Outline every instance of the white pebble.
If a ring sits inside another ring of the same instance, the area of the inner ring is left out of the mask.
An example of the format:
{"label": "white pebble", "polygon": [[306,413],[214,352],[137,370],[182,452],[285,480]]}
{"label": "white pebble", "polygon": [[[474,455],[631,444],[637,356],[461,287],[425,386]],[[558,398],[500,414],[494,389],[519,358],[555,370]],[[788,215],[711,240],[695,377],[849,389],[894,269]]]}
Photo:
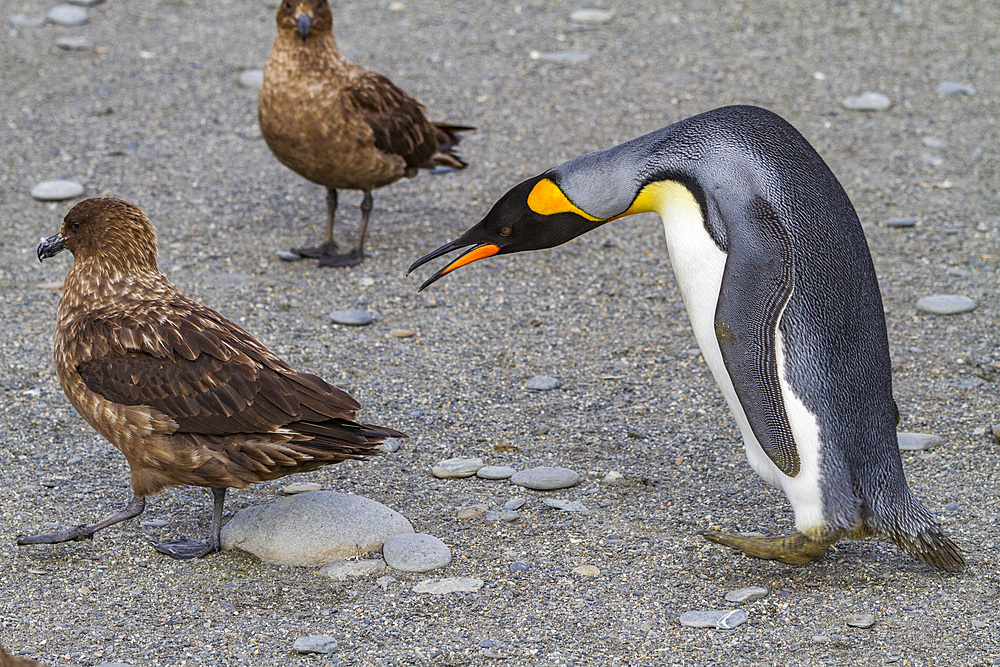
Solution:
{"label": "white pebble", "polygon": [[43,201],[58,201],[70,199],[77,197],[83,194],[85,188],[80,184],[71,180],[56,179],[58,180],[45,181],[38,184],[31,189],[31,196],[36,199]]}
{"label": "white pebble", "polygon": [[842,103],[845,108],[853,110],[866,111],[880,111],[889,109],[892,105],[891,101],[886,95],[876,92],[866,92],[859,95],[845,98]]}

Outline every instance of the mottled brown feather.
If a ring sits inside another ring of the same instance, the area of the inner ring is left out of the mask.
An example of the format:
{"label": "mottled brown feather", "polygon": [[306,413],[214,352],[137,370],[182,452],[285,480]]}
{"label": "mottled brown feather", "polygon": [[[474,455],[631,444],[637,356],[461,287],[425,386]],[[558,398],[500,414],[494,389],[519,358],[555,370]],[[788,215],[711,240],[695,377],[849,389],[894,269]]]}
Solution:
{"label": "mottled brown feather", "polygon": [[3,646],[0,646],[0,667],[46,667],[43,663],[33,660],[10,655],[4,650]]}

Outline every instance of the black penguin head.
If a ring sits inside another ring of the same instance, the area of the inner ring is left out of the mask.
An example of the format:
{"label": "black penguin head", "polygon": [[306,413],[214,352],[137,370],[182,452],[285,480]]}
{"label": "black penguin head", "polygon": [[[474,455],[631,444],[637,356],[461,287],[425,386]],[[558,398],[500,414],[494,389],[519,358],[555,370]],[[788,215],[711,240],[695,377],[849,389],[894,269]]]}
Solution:
{"label": "black penguin head", "polygon": [[607,221],[588,215],[569,200],[554,179],[554,174],[548,172],[522,182],[506,193],[482,220],[459,237],[422,257],[412,264],[407,273],[432,260],[455,250],[471,246],[473,247],[425,281],[417,291],[422,290],[445,275],[462,266],[489,256],[554,247],[592,230]]}

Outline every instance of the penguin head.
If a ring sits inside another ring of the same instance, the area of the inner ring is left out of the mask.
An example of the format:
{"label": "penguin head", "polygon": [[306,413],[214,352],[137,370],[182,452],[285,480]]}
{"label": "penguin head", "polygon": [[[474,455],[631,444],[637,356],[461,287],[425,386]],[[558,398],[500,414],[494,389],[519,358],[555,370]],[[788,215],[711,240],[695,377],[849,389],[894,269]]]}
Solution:
{"label": "penguin head", "polygon": [[456,239],[425,255],[413,263],[407,273],[436,258],[458,249],[472,247],[424,282],[417,291],[421,291],[445,275],[472,262],[489,256],[554,247],[594,229],[609,220],[594,217],[579,208],[568,198],[559,185],[557,172],[550,171],[522,182],[502,196],[483,219]]}

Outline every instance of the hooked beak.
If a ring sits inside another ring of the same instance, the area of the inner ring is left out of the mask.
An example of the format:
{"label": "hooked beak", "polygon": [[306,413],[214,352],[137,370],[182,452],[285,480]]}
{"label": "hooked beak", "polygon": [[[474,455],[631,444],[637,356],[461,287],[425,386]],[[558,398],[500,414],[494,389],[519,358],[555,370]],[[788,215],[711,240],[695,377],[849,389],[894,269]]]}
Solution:
{"label": "hooked beak", "polygon": [[[477,245],[463,254],[429,278],[417,289],[418,293],[422,291],[436,281],[454,270],[470,263],[496,254],[500,251],[500,247],[491,243],[483,243]],[[415,261],[407,271],[407,275],[422,265],[441,256],[453,251],[473,244],[460,238],[444,245]]]}
{"label": "hooked beak", "polygon": [[46,259],[54,256],[66,248],[66,244],[68,239],[57,233],[47,238],[41,239],[36,251],[37,256],[40,262]]}
{"label": "hooked beak", "polygon": [[305,41],[313,23],[314,19],[305,13],[303,13],[294,18],[299,32],[303,41]]}

